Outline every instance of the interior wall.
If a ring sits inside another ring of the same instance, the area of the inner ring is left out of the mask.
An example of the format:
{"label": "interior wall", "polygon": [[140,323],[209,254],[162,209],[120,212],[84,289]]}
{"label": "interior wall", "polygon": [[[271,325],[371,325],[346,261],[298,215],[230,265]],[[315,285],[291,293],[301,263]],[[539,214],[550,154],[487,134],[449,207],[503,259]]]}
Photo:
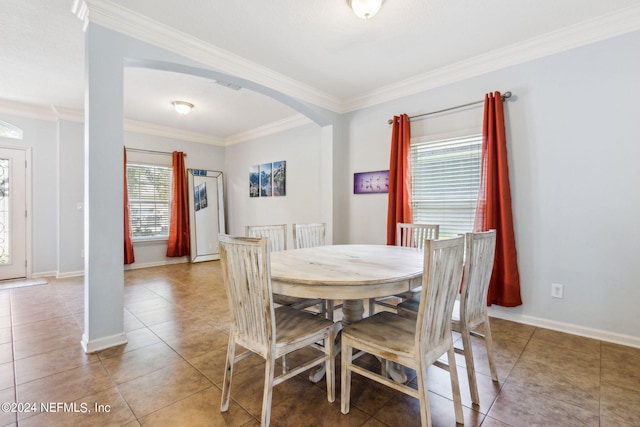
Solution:
{"label": "interior wall", "polygon": [[[288,224],[287,248],[293,248],[291,224],[298,222],[325,222],[321,213],[320,192],[322,187],[321,136],[321,128],[313,123],[304,126],[226,147],[226,175],[227,217],[227,232],[234,235],[244,235],[246,225]],[[249,198],[249,171],[251,166],[270,163],[286,160],[286,196],[257,197]]]}
{"label": "interior wall", "polygon": [[23,129],[23,141],[1,137],[0,144],[24,148],[32,148],[31,170],[32,174],[32,204],[31,221],[33,242],[38,242],[32,245],[32,274],[48,275],[55,274],[57,264],[57,227],[58,221],[57,202],[57,177],[59,168],[57,160],[56,124],[52,121],[19,117],[0,113],[1,120]]}
{"label": "interior wall", "polygon": [[58,244],[56,272],[58,276],[73,276],[83,274],[84,262],[84,127],[82,123],[60,120],[57,124],[57,129],[59,173],[57,182],[58,190],[58,211],[59,215],[58,230]]}
{"label": "interior wall", "polygon": [[[181,151],[186,153],[185,162],[185,168],[198,169],[224,171],[225,163],[225,152],[224,147],[205,144],[131,132],[125,132],[124,138],[126,147],[130,148],[166,152]],[[135,263],[125,268],[140,268],[179,262],[187,262],[189,257],[170,258],[166,257],[167,240],[159,240],[155,241],[142,241],[134,242]],[[128,161],[133,160],[160,165],[171,166],[172,156],[143,153],[138,153],[131,151],[128,155]]]}
{"label": "interior wall", "polygon": [[[51,276],[65,277],[82,275],[84,266],[84,164],[84,123],[62,120],[56,122],[35,118],[14,117],[2,114],[0,119],[23,129],[25,138],[21,141],[2,137],[0,144],[8,146],[32,148],[32,228],[33,234],[32,275],[36,277]],[[225,156],[224,147],[126,131],[124,135],[126,147],[169,152],[176,150],[186,152],[185,167],[190,168],[216,170],[224,170]],[[166,258],[166,241],[136,242],[134,246],[136,257],[134,268],[186,261],[186,258]],[[171,166],[171,156],[137,154],[136,160]]]}
{"label": "interior wall", "polygon": [[[640,236],[637,220],[640,216],[640,194],[633,187],[640,179],[637,159],[640,155],[638,116],[640,56],[632,54],[640,48],[640,31],[530,62],[349,114],[350,178],[353,185],[353,172],[387,169],[391,127],[386,120],[403,112],[413,115],[483,99],[486,92],[511,90],[514,96],[505,106],[512,199],[523,306],[509,309],[493,307],[493,314],[592,336],[604,336],[640,347],[640,315],[636,307],[640,292],[637,282],[640,272],[640,264],[632,261],[640,256],[640,248],[633,244]],[[384,243],[387,195],[352,195],[349,202],[350,238],[351,242]],[[482,106],[411,123],[413,137],[481,128]],[[564,299],[550,297],[552,283],[564,284]]]}

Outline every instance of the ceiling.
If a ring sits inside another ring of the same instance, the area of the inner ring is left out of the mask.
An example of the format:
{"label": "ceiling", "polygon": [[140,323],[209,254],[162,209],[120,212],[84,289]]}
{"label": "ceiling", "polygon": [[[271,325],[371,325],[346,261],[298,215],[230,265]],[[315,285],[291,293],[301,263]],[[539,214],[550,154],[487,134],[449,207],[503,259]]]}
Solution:
{"label": "ceiling", "polygon": [[[149,34],[155,34],[148,41],[160,41],[165,49],[177,51],[209,54],[192,58],[212,67],[224,62],[220,71],[271,87],[291,97],[342,113],[427,89],[609,37],[640,29],[640,5],[638,0],[539,0],[535,2],[506,0],[385,0],[378,15],[368,20],[360,20],[350,10],[346,0],[191,0],[187,3],[163,0],[87,0],[89,20],[142,39]],[[84,100],[84,24],[72,11],[74,0],[3,0],[0,22],[1,63],[0,70],[0,111],[17,113],[35,108],[60,116],[76,114],[80,118]],[[160,129],[174,129],[212,143],[228,144],[248,135],[281,125],[300,123],[300,114],[282,103],[245,87],[236,91],[202,77],[142,68],[125,68],[125,117],[130,123]],[[189,116],[179,116],[170,108],[173,100],[187,100],[196,106]],[[225,59],[207,64],[207,58]]]}

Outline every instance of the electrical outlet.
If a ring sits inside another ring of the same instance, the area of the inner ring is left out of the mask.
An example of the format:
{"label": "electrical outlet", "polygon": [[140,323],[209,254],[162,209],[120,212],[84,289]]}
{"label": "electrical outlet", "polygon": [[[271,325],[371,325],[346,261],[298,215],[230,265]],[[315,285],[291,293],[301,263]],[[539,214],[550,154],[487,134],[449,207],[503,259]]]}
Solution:
{"label": "electrical outlet", "polygon": [[562,299],[563,297],[563,286],[562,284],[552,283],[551,290],[551,296],[555,298],[559,298]]}

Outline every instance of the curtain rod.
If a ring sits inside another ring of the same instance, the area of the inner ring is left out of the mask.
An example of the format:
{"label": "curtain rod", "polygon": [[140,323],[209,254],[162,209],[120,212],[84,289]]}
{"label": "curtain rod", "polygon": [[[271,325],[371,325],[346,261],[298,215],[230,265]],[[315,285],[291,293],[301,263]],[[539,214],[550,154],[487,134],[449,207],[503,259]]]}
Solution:
{"label": "curtain rod", "polygon": [[[172,152],[168,152],[151,150],[140,149],[132,148],[124,148],[128,151],[152,154],[167,155],[172,156],[173,154]],[[183,153],[184,157],[188,155],[185,153]]]}
{"label": "curtain rod", "polygon": [[[484,103],[484,100],[481,100],[451,107],[439,110],[408,117],[411,121],[411,119],[419,118],[424,116],[431,115],[448,111],[458,109],[477,104]],[[512,94],[509,90],[500,96],[503,101],[511,97]],[[392,124],[394,120],[389,119],[387,124]]]}

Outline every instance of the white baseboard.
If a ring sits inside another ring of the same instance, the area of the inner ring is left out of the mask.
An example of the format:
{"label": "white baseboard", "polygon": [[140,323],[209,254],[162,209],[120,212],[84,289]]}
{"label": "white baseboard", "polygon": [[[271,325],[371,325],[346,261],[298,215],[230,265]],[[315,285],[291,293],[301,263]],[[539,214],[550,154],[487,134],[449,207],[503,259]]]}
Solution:
{"label": "white baseboard", "polygon": [[136,263],[125,265],[124,270],[131,270],[138,269],[155,267],[162,266],[171,265],[175,264],[188,263],[189,261],[188,257],[184,256],[186,257],[182,257],[160,261],[144,263]]}
{"label": "white baseboard", "polygon": [[58,272],[52,271],[50,272],[42,272],[32,273],[30,277],[31,278],[43,278],[56,277],[57,273]]}
{"label": "white baseboard", "polygon": [[[187,263],[190,261],[187,257],[179,257],[181,258],[170,259],[172,260],[159,261],[144,263],[136,263],[124,266],[124,270],[130,270],[154,267],[176,264]],[[54,276],[57,278],[67,278],[83,276],[84,274],[84,270],[78,270],[80,271],[62,272],[40,273],[32,276],[33,278],[42,277],[50,277]]]}
{"label": "white baseboard", "polygon": [[87,353],[94,353],[101,350],[112,347],[128,343],[125,332],[118,334],[94,340],[89,341],[84,333],[83,333],[81,344],[86,354]]}
{"label": "white baseboard", "polygon": [[56,278],[60,279],[61,278],[67,278],[83,276],[84,274],[84,270],[80,270],[78,271],[66,272],[62,273],[58,272],[56,275]]}
{"label": "white baseboard", "polygon": [[511,321],[571,334],[637,348],[640,348],[640,337],[625,335],[597,329],[589,328],[578,325],[555,321],[532,316],[524,315],[517,313],[510,313],[501,309],[493,309],[489,307],[488,312],[490,316]]}

